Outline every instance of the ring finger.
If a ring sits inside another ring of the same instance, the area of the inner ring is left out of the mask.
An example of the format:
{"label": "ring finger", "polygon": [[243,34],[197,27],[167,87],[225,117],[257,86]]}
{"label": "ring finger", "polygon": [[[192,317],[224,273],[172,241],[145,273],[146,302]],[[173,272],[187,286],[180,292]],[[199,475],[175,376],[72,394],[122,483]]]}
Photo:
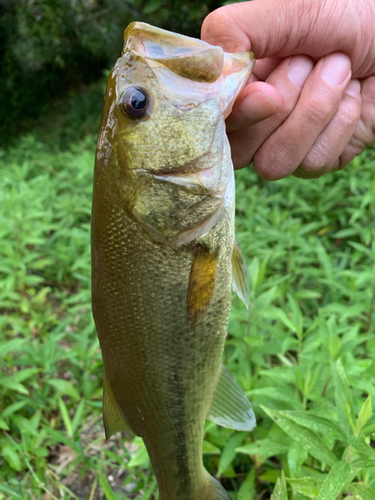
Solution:
{"label": "ring finger", "polygon": [[[313,69],[314,65],[310,58],[303,56],[297,56],[284,60],[267,79],[266,82],[274,87],[280,96],[279,110],[269,118],[253,126],[252,121],[251,99],[253,97],[251,93],[244,99],[240,101],[238,108],[234,108],[233,118],[230,116],[227,121],[228,137],[231,144],[233,162],[235,168],[241,168],[250,164],[257,151],[262,145],[289,116],[297,104],[303,86]],[[248,87],[255,88],[260,82],[253,82]],[[247,113],[249,116],[248,124],[244,117]],[[241,127],[241,131],[236,129]],[[238,119],[239,115],[243,118]]]}

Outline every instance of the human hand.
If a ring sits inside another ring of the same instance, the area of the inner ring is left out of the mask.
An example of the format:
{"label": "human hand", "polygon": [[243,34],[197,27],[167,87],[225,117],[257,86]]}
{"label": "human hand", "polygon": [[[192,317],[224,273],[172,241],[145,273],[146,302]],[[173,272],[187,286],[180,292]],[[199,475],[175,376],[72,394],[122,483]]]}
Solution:
{"label": "human hand", "polygon": [[202,27],[202,39],[229,52],[252,50],[258,59],[252,77],[237,100],[226,124],[235,168],[241,168],[253,162],[258,174],[267,180],[276,180],[291,174],[307,178],[316,178],[327,172],[341,169],[355,157],[375,142],[375,5],[372,0],[327,0],[321,3],[314,0],[255,0],[221,7],[207,16]]}

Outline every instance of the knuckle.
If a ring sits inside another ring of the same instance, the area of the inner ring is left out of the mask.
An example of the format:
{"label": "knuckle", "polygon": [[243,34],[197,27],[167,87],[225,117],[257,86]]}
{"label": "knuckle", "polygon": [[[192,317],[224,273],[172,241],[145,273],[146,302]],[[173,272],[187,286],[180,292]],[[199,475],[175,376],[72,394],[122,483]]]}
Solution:
{"label": "knuckle", "polygon": [[323,138],[319,138],[312,147],[309,151],[305,157],[302,162],[301,167],[308,172],[317,174],[320,172],[324,173],[327,169],[332,167],[336,160],[330,157],[330,152],[332,145],[328,141]]}
{"label": "knuckle", "polygon": [[203,40],[214,45],[220,45],[225,50],[229,52],[236,52],[244,50],[248,50],[250,46],[248,38],[243,32],[237,24],[235,20],[236,18],[234,10],[234,5],[227,5],[219,8],[207,15],[207,16],[203,22],[201,30],[201,36]]}
{"label": "knuckle", "polygon": [[361,111],[360,101],[353,99],[344,99],[340,105],[338,112],[338,115],[341,122],[343,128],[350,128],[357,123],[360,117]]}
{"label": "knuckle", "polygon": [[305,170],[309,172],[318,172],[325,169],[328,165],[327,159],[322,149],[318,148],[313,148],[315,149],[310,150],[303,160],[301,167]]}
{"label": "knuckle", "polygon": [[283,100],[282,104],[278,113],[278,115],[283,117],[284,119],[288,117],[291,114],[295,107],[296,103],[291,99],[283,99]]}
{"label": "knuckle", "polygon": [[[294,170],[295,166],[291,164],[288,152],[282,145],[268,144],[264,144],[256,153],[253,159],[254,170],[265,180],[270,181],[279,179],[287,175]],[[277,156],[275,153],[277,150]]]}
{"label": "knuckle", "polygon": [[321,125],[322,123],[326,123],[328,119],[332,116],[338,104],[338,98],[330,94],[322,93],[321,95],[313,94],[305,106],[305,110],[304,113],[306,117],[311,125]]}

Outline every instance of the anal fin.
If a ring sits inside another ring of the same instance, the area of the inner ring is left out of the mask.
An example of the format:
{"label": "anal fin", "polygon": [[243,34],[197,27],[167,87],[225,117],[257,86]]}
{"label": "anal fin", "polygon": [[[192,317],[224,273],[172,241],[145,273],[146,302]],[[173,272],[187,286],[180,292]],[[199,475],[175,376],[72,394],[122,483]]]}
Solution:
{"label": "anal fin", "polygon": [[235,240],[232,256],[232,271],[233,289],[238,295],[244,303],[247,308],[249,307],[250,298],[249,279],[248,271],[246,263],[237,240]]}
{"label": "anal fin", "polygon": [[226,367],[222,364],[219,380],[214,395],[209,414],[207,418],[220,426],[241,431],[252,431],[256,424],[256,421],[254,413],[248,398],[243,391],[238,385],[234,377]]}
{"label": "anal fin", "polygon": [[122,415],[114,398],[112,390],[104,375],[103,400],[103,416],[105,432],[106,439],[108,439],[114,434],[121,431],[131,431],[129,426]]}

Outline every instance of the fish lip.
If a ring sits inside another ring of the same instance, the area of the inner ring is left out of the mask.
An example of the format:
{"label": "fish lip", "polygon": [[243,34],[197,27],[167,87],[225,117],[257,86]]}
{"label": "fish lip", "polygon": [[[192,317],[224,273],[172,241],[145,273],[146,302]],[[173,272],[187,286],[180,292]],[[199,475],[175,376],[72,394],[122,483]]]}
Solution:
{"label": "fish lip", "polygon": [[190,168],[191,162],[188,162],[188,163],[169,169],[168,168],[164,169],[155,170],[151,171],[152,174],[157,177],[162,176],[174,176],[186,174],[191,174],[199,172],[204,170],[208,170],[210,167],[206,169],[196,168]]}
{"label": "fish lip", "polygon": [[173,172],[169,171],[148,171],[144,170],[144,173],[150,174],[159,181],[163,182],[172,183],[184,189],[191,189],[198,190],[202,194],[206,194],[210,196],[220,197],[224,197],[228,187],[229,179],[227,181],[224,185],[219,188],[212,188],[206,185],[203,178],[205,174],[211,171],[214,176],[214,171],[215,167],[208,167],[208,168],[192,171],[190,170],[186,172],[180,169],[177,173],[175,169]]}

